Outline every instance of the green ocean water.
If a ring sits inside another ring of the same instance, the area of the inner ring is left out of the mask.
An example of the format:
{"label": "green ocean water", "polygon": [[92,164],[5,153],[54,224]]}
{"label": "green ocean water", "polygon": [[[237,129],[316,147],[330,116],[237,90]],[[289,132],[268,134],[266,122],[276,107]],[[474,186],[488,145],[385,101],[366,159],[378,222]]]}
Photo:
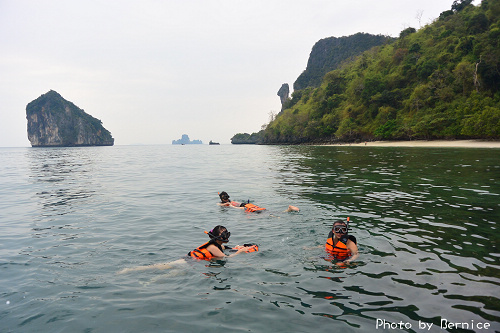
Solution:
{"label": "green ocean water", "polygon": [[[357,147],[159,145],[74,148],[0,148],[0,332],[343,332],[404,331],[415,332],[500,331],[500,150],[487,149]],[[121,269],[178,260],[209,239],[204,232],[219,224],[226,226],[231,233],[230,245],[257,242],[261,251],[212,262],[188,260],[170,269],[116,274]],[[322,246],[334,219],[351,218],[350,233],[357,237],[361,256],[354,264],[342,269],[326,259]],[[249,201],[268,209],[257,215],[217,206],[219,191],[227,191],[235,201]],[[298,214],[283,212],[290,203],[302,209]],[[450,327],[450,322],[468,326],[468,331]]]}

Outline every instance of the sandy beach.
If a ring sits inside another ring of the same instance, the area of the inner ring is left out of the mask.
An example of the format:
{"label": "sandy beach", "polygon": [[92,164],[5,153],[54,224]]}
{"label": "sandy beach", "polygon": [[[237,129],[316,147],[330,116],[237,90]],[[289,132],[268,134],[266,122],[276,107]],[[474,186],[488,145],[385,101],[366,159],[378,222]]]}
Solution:
{"label": "sandy beach", "polygon": [[[340,146],[350,146],[385,147],[443,147],[466,148],[500,148],[500,141],[493,141],[471,140],[434,140],[430,141],[422,140],[415,140],[413,141],[371,141],[359,143],[345,144],[340,144]],[[339,146],[339,144],[329,145],[332,146]]]}

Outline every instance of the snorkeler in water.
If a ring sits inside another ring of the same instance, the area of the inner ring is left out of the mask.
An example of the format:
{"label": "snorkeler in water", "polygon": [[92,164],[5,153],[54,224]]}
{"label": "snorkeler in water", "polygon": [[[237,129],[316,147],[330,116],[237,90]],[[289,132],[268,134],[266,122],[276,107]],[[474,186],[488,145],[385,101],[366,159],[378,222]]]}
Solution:
{"label": "snorkeler in water", "polygon": [[[235,208],[243,209],[248,212],[260,212],[266,210],[266,209],[253,204],[248,202],[249,203],[242,203],[234,201],[229,200],[230,197],[227,192],[224,191],[219,193],[219,195],[221,202],[217,205],[223,206],[227,206]],[[299,208],[291,205],[289,205],[287,210],[284,211],[286,212],[300,212]]]}
{"label": "snorkeler in water", "polygon": [[352,235],[348,235],[348,227],[349,217],[346,222],[339,220],[334,222],[331,230],[329,233],[325,246],[325,250],[330,254],[339,262],[336,263],[340,265],[349,263],[357,259],[359,256],[356,238]]}
{"label": "snorkeler in water", "polygon": [[241,253],[242,252],[252,252],[259,248],[254,245],[250,245],[237,248],[235,253],[228,255],[224,254],[224,250],[232,248],[224,246],[225,243],[229,242],[230,233],[224,226],[218,225],[213,229],[209,232],[206,233],[210,236],[210,241],[189,252],[188,255],[194,258],[198,259],[209,260],[213,258],[232,257]]}
{"label": "snorkeler in water", "polygon": [[[254,244],[246,244],[242,246],[236,246],[232,248],[223,245],[228,242],[231,234],[224,226],[219,225],[207,233],[211,240],[207,242],[188,253],[188,256],[197,259],[207,260],[233,257],[243,252],[253,252],[258,251],[258,246]],[[126,268],[118,272],[117,274],[122,274],[137,271],[141,271],[153,269],[168,269],[186,263],[186,260],[183,258],[172,262],[156,264],[152,265],[140,266],[132,268]],[[233,250],[234,253],[227,255],[223,252],[226,250]]]}

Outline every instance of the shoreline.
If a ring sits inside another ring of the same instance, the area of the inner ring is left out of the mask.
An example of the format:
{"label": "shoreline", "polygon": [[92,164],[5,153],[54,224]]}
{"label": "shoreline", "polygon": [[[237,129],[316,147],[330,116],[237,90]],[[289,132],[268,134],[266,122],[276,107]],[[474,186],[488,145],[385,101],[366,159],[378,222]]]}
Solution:
{"label": "shoreline", "polygon": [[443,148],[447,147],[456,148],[500,148],[500,141],[467,140],[416,140],[412,141],[370,141],[358,143],[327,144],[324,146],[346,146],[381,147],[430,147]]}

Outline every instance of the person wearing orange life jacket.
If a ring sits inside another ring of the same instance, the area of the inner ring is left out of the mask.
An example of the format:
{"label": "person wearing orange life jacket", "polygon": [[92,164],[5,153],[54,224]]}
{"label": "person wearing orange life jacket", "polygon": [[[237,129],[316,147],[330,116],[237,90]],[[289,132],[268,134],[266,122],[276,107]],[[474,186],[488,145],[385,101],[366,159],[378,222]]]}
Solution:
{"label": "person wearing orange life jacket", "polygon": [[[232,257],[241,253],[242,252],[254,252],[258,251],[258,246],[255,244],[246,244],[242,246],[236,246],[232,248],[225,246],[224,243],[227,243],[231,234],[225,227],[218,225],[209,232],[205,232],[210,236],[210,241],[189,252],[188,256],[196,259],[209,260],[215,258]],[[123,269],[117,272],[117,274],[122,274],[137,271],[142,271],[154,269],[159,269],[159,270],[175,268],[186,264],[186,258],[182,258],[171,262],[128,268]],[[230,255],[226,255],[223,251],[226,250],[236,251]]]}
{"label": "person wearing orange life jacket", "polygon": [[187,255],[197,259],[208,260],[213,258],[232,257],[241,253],[242,252],[253,252],[258,250],[258,247],[255,245],[251,245],[239,246],[235,248],[236,252],[230,255],[225,255],[224,250],[232,248],[224,246],[225,243],[229,242],[230,233],[224,226],[218,225],[213,229],[209,232],[206,233],[210,236],[210,241],[189,252]]}
{"label": "person wearing orange life jacket", "polygon": [[[228,206],[230,207],[243,209],[247,212],[261,212],[267,209],[260,207],[258,206],[248,202],[249,203],[241,203],[234,201],[229,200],[230,197],[227,192],[224,191],[219,193],[219,198],[220,196],[221,202],[217,205],[224,206]],[[293,212],[291,211],[299,212],[299,208],[295,207],[296,206],[289,205],[287,210],[284,211],[287,212]]]}
{"label": "person wearing orange life jacket", "polygon": [[349,263],[358,258],[359,255],[355,237],[351,235],[348,235],[348,224],[343,221],[339,220],[335,221],[329,234],[325,246],[325,250],[333,255],[336,260],[340,261],[336,264],[342,264]]}

